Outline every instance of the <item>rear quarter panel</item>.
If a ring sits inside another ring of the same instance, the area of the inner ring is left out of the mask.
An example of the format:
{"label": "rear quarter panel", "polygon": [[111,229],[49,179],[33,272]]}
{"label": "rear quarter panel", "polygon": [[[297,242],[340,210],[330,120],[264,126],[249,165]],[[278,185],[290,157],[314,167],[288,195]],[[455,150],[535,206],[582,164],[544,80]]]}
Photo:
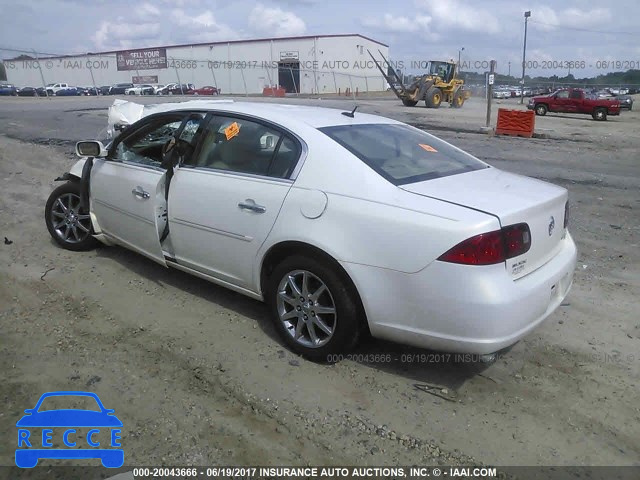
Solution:
{"label": "rear quarter panel", "polygon": [[[285,241],[300,241],[321,249],[339,261],[375,266],[405,272],[418,272],[457,243],[476,234],[501,228],[497,218],[465,207],[407,192],[387,181],[356,157],[319,131],[305,136],[309,153],[267,239],[257,254],[261,259],[272,246]],[[302,211],[323,211],[317,218],[307,218]],[[326,205],[324,209],[312,204],[326,197]],[[258,268],[254,277],[258,283],[260,272]],[[325,195],[318,195],[313,192],[321,191]]]}

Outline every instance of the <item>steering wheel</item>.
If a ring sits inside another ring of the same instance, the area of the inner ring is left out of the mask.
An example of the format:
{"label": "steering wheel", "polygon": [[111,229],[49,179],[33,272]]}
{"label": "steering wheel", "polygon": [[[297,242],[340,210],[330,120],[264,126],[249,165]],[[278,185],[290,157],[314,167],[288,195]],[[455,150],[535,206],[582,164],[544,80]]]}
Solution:
{"label": "steering wheel", "polygon": [[171,137],[163,146],[162,149],[162,153],[163,161],[167,159],[167,157],[171,152],[174,148],[176,146],[177,142],[175,137]]}
{"label": "steering wheel", "polygon": [[177,154],[181,161],[184,156],[193,152],[193,147],[190,142],[172,137],[162,146],[162,163],[165,168],[170,168],[173,159],[173,155]]}

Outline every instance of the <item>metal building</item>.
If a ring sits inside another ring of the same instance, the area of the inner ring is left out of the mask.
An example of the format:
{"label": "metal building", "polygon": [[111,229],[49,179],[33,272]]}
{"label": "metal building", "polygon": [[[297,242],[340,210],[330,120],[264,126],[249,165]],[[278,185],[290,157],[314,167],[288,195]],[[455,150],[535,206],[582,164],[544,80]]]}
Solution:
{"label": "metal building", "polygon": [[347,89],[360,92],[385,90],[387,85],[367,51],[371,51],[378,58],[378,50],[388,59],[388,45],[358,34],[345,34],[259,39],[156,47],[132,50],[52,57],[40,57],[4,60],[8,81],[20,87],[62,82],[80,86],[99,86],[125,82],[163,84],[172,83],[192,83],[197,87],[212,85],[229,94],[262,94],[263,88],[278,85],[290,93],[303,93],[307,94],[343,92]]}

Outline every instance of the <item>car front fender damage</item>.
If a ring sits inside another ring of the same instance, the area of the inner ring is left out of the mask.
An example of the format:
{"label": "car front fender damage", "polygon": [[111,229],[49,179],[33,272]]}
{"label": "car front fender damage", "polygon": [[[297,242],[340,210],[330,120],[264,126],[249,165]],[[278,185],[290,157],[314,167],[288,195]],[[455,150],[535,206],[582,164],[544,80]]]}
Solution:
{"label": "car front fender damage", "polygon": [[54,179],[54,181],[81,181],[84,166],[88,158],[82,158],[76,162],[68,172],[66,172]]}

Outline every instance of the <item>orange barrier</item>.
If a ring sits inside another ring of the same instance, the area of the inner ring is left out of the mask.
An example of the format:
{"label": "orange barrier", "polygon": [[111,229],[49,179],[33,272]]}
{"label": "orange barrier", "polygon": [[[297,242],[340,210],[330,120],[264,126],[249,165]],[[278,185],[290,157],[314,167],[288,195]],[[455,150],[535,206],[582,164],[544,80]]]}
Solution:
{"label": "orange barrier", "polygon": [[495,133],[498,135],[508,135],[525,137],[529,138],[533,137],[535,124],[535,113],[531,110],[524,111],[520,110],[513,110],[500,108],[498,111],[498,118]]}
{"label": "orange barrier", "polygon": [[284,88],[267,87],[263,87],[263,96],[281,97],[285,97],[285,92],[286,92]]}

